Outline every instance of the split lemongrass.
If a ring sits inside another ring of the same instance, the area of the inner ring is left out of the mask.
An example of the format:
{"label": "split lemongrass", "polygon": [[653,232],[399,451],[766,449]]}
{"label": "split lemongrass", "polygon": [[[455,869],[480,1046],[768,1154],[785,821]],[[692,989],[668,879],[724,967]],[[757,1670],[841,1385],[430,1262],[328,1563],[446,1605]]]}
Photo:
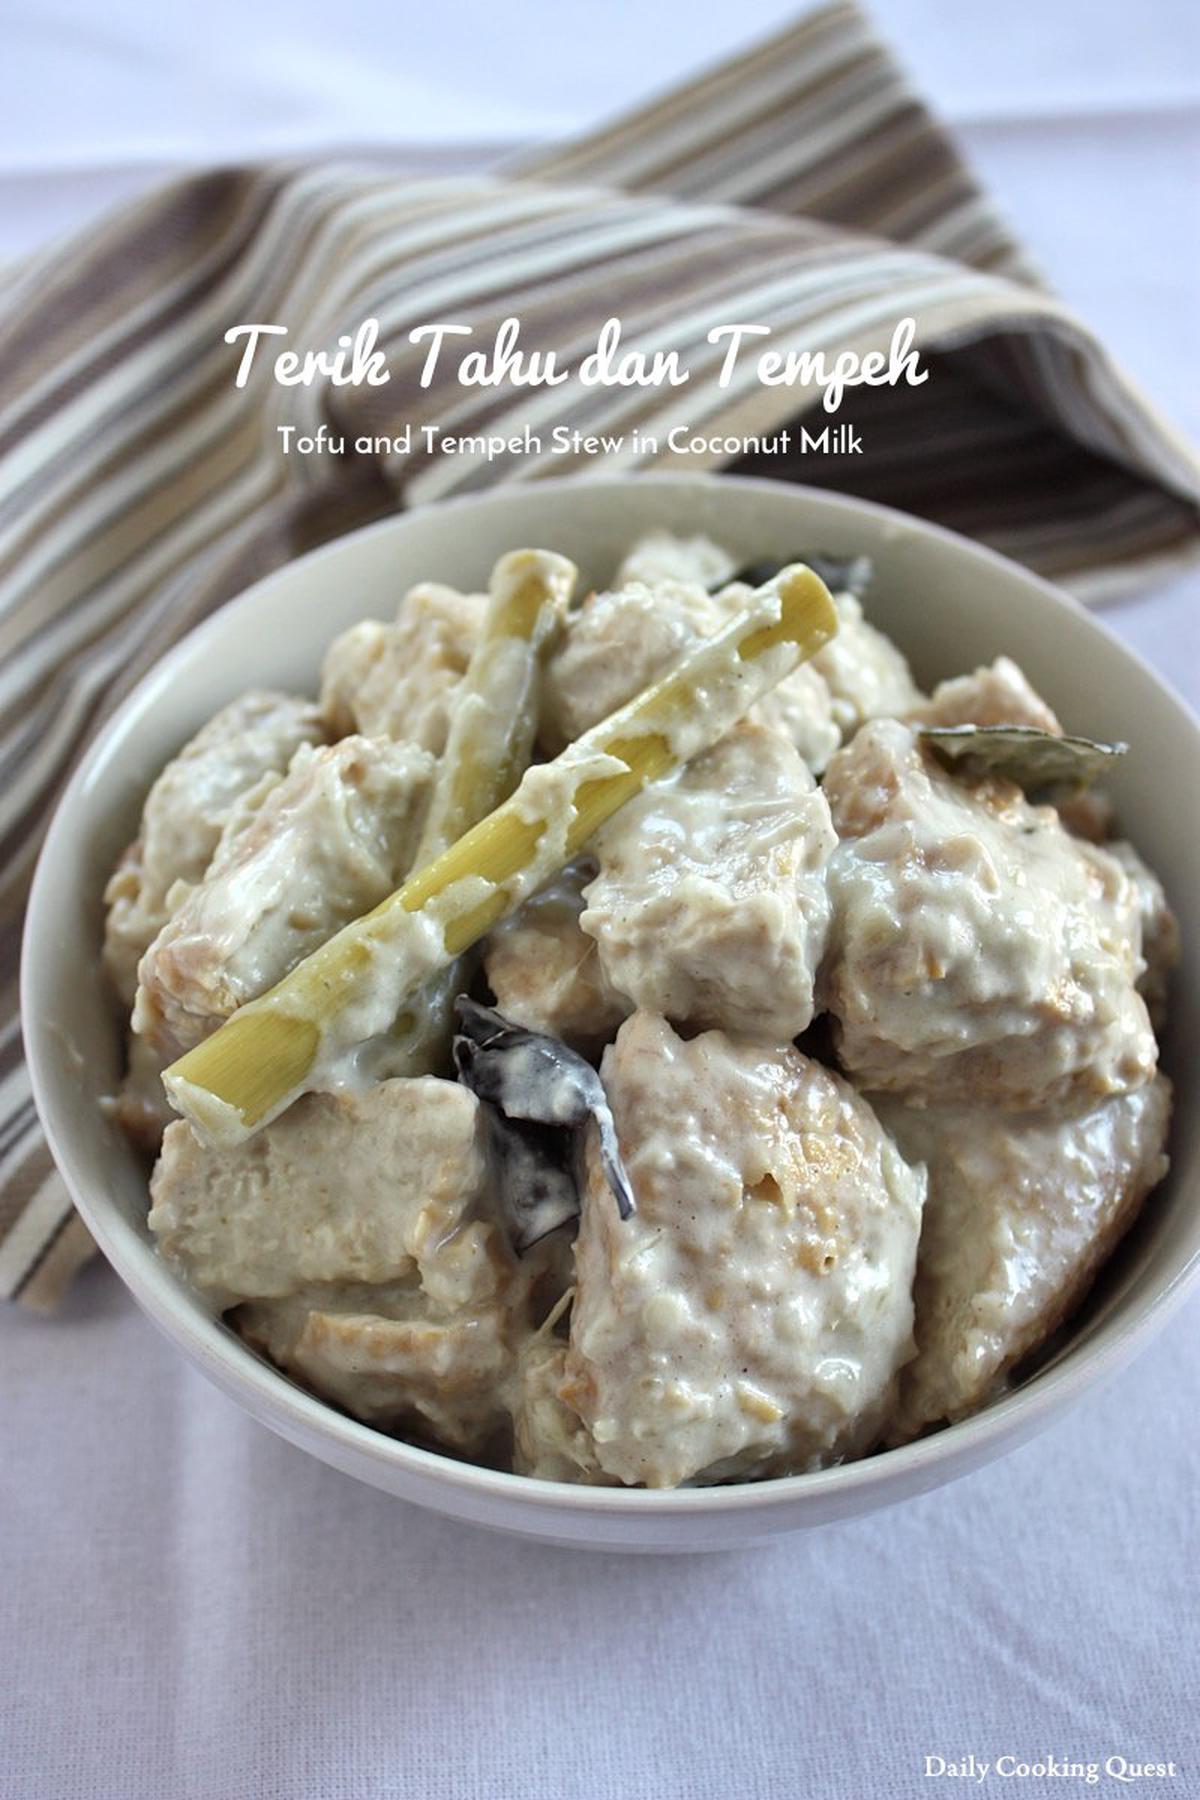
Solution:
{"label": "split lemongrass", "polygon": [[561,624],[579,572],[567,558],[542,550],[525,549],[508,553],[495,564],[489,583],[489,597],[476,646],[456,696],[446,748],[437,768],[429,809],[414,865],[417,869],[434,859],[510,795],[529,764],[536,732],[540,661],[553,635]]}
{"label": "split lemongrass", "polygon": [[555,875],[613,813],[649,781],[660,778],[721,739],[759,698],[835,635],[838,618],[827,588],[812,571],[798,565],[786,570],[721,631],[698,642],[666,675],[546,764],[529,768],[515,793],[367,915],[342,929],[261,998],[239,1009],[217,1032],[174,1064],[162,1077],[172,1102],[210,1143],[240,1143],[304,1093],[351,1078],[361,1046],[386,1029],[420,986]]}
{"label": "split lemongrass", "polygon": [[[445,752],[439,762],[424,828],[413,866],[417,870],[434,859],[510,795],[529,764],[537,729],[541,662],[564,617],[579,571],[567,558],[545,550],[523,549],[508,553],[497,562],[490,577],[488,602],[472,656],[456,696]],[[373,1072],[380,1076],[428,1074],[447,1060],[453,1028],[453,1001],[464,979],[457,961],[437,973],[411,1000],[375,1046],[370,1059]]]}

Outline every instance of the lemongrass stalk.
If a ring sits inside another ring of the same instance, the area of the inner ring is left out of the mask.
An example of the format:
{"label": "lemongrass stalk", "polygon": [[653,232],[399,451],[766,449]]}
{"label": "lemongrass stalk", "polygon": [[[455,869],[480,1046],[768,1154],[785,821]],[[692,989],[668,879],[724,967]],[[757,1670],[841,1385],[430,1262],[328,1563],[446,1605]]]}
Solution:
{"label": "lemongrass stalk", "polygon": [[496,563],[489,582],[489,599],[474,652],[457,693],[445,752],[439,762],[426,821],[414,864],[417,869],[431,861],[510,795],[528,766],[536,733],[540,660],[566,612],[578,571],[567,558],[542,550],[511,551]]}
{"label": "lemongrass stalk", "polygon": [[[456,696],[446,748],[438,766],[426,820],[413,867],[419,870],[510,795],[530,762],[538,721],[538,691],[542,658],[562,622],[579,571],[567,558],[543,550],[521,549],[507,554],[496,563],[489,581],[489,599],[473,654]],[[426,983],[372,1048],[370,1064],[377,1077],[426,1074],[446,1059],[453,1028],[453,1001],[467,978],[458,959]]]}
{"label": "lemongrass stalk", "polygon": [[408,997],[556,874],[615,811],[640,790],[719,741],[761,696],[831,639],[837,630],[837,615],[828,590],[815,573],[798,564],[784,571],[721,631],[696,643],[668,673],[548,763],[530,768],[513,794],[368,914],[343,928],[262,997],[239,1010],[217,1032],[174,1064],[162,1077],[172,1102],[207,1142],[239,1144],[305,1092],[352,1078],[361,1046],[390,1026]]}

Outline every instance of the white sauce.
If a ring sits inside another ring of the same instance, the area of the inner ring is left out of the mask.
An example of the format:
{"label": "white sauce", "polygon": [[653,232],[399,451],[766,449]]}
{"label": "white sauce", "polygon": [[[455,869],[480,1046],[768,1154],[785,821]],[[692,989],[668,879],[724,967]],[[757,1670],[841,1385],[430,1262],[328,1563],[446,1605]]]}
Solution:
{"label": "white sauce", "polygon": [[1136,982],[1141,972],[1138,893],[1118,862],[1102,849],[1067,835],[1051,807],[1033,807],[1008,783],[993,781],[972,787],[942,771],[901,722],[872,721],[832,761],[825,785],[841,842],[829,865],[835,919],[822,984],[825,1001],[836,1018],[841,1059],[861,1085],[905,1094],[917,1104],[945,1101],[986,1102],[1010,1108],[1086,1104],[1143,1085],[1153,1075],[1158,1050]]}
{"label": "white sauce", "polygon": [[619,1221],[593,1155],[576,1249],[576,1290],[561,1398],[586,1424],[599,1468],[624,1482],[668,1486],[691,1480],[818,1468],[871,1447],[891,1403],[896,1373],[911,1353],[911,1285],[925,1185],[924,1172],[908,1168],[864,1101],[837,1077],[791,1048],[773,1048],[709,1033],[684,1042],[662,1020],[640,1012],[623,1025],[602,1069],[639,1208],[631,1220]]}
{"label": "white sauce", "polygon": [[321,743],[325,733],[312,703],[278,693],[251,691],[218,712],[161,772],[147,796],[137,838],[120,861],[106,888],[105,966],[123,1002],[131,1007],[136,993],[138,961],[165,924],[188,887],[202,880],[231,817],[253,796],[260,803],[271,783],[262,778],[281,774],[300,745]]}
{"label": "white sauce", "polygon": [[908,1156],[928,1163],[930,1183],[915,1286],[917,1358],[904,1370],[893,1438],[911,1437],[928,1424],[961,1417],[984,1403],[1010,1367],[1039,1346],[1078,1304],[1098,1268],[1135,1217],[1145,1194],[1166,1174],[1165,1142],[1170,1109],[1170,1084],[1162,1076],[1131,1094],[1119,1096],[1090,1112],[1069,1117],[1009,1115],[974,1109],[932,1108],[922,1113],[879,1098],[879,1113]]}
{"label": "white sauce", "polygon": [[444,750],[456,693],[469,662],[487,602],[483,594],[463,594],[438,582],[425,582],[409,590],[392,625],[366,620],[338,637],[327,651],[322,670],[320,706],[334,736],[354,734],[411,741],[439,756]]}
{"label": "white sauce", "polygon": [[584,933],[579,922],[583,906],[582,888],[595,872],[593,864],[571,864],[559,879],[541,890],[490,935],[485,944],[484,969],[499,1011],[512,1021],[559,1038],[586,1054],[593,1054],[610,1039],[632,1006],[612,985],[603,971],[596,941]]}
{"label": "white sauce", "polygon": [[824,867],[837,842],[824,798],[792,744],[764,727],[744,723],[669,781],[655,783],[604,827],[593,844],[600,871],[586,889],[581,931],[595,940],[607,985],[638,1007],[661,1013],[677,1024],[721,1028],[783,1043],[800,1034],[812,1020],[814,976],[824,950],[830,912]]}
{"label": "white sauce", "polygon": [[[569,617],[562,645],[550,659],[544,684],[542,738],[549,751],[561,749],[646,687],[701,638],[717,632],[752,599],[753,590],[743,584],[731,585],[715,596],[688,570],[688,555],[673,558],[677,573],[649,580],[649,565],[633,558],[623,567],[614,591],[593,595]],[[794,745],[815,773],[822,771],[843,735],[833,718],[833,699],[825,680],[815,670],[815,659],[788,673],[746,716],[779,732]]]}
{"label": "white sauce", "polygon": [[225,839],[204,880],[191,890],[141,960],[133,1028],[165,1056],[175,1056],[200,1041],[236,1010],[265,991],[348,921],[361,915],[390,893],[412,860],[434,762],[415,745],[350,737],[329,748],[298,750],[286,778],[273,787],[243,829]]}

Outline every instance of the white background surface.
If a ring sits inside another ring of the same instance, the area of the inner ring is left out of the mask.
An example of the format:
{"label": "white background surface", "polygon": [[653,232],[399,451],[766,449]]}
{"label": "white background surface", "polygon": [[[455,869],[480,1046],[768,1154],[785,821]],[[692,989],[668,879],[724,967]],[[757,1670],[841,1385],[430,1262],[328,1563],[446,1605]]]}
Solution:
{"label": "white background surface", "polygon": [[[256,1428],[161,1343],[104,1269],[91,1270],[57,1323],[0,1315],[0,1794],[7,1800],[477,1800],[722,1800],[932,1795],[969,1784],[923,1777],[924,1756],[1174,1760],[1185,1772],[1150,1792],[1200,1795],[1195,1571],[1200,1510],[1200,1298],[1116,1384],[1007,1461],[904,1508],[762,1551],[704,1559],[600,1558],[512,1543],[426,1516],[349,1482]],[[506,9],[478,0],[428,10],[364,0],[174,9],[140,0],[10,0],[5,19],[5,104],[0,110],[0,257],[18,254],[169,168],[282,150],[369,147],[404,161],[475,161],[500,145],[578,128],[788,16],[769,0],[615,0]],[[1193,436],[1200,435],[1200,16],[1190,0],[1007,0],[878,0],[876,15],[1063,293]],[[1109,621],[1200,704],[1200,576],[1107,610]],[[1089,1789],[1071,1778],[992,1778],[987,1793],[1068,1795]]]}

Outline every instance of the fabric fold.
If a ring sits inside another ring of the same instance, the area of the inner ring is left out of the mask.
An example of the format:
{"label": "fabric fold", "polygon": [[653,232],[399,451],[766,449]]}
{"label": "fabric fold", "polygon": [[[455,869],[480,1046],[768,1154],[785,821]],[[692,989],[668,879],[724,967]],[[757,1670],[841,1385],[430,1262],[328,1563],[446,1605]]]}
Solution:
{"label": "fabric fold", "polygon": [[1036,285],[1033,265],[947,135],[912,87],[906,74],[855,0],[832,0],[738,55],[611,122],[578,142],[533,152],[514,160],[514,171],[543,179],[721,202],[836,225],[898,243],[907,243],[962,263]]}

